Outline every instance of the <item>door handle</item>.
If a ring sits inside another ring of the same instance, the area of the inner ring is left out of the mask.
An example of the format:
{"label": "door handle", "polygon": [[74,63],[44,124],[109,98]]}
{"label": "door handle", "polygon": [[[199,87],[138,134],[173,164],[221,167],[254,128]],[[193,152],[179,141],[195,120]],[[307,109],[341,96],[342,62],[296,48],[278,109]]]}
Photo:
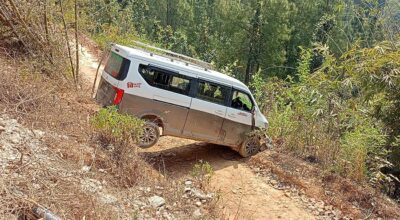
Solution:
{"label": "door handle", "polygon": [[236,118],[235,114],[232,113],[227,115],[229,116],[227,117]]}

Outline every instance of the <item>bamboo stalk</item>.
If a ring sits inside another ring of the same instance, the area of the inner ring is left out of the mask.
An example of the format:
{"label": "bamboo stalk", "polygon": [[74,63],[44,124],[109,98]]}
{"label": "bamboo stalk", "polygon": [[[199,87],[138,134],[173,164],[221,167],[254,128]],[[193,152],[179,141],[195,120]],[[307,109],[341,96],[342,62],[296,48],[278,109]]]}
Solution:
{"label": "bamboo stalk", "polygon": [[75,82],[77,86],[79,82],[79,48],[78,31],[78,11],[77,0],[75,0],[75,37],[76,55],[76,72],[75,76],[76,78]]}
{"label": "bamboo stalk", "polygon": [[75,70],[73,62],[72,57],[71,49],[69,44],[70,42],[69,40],[67,28],[64,13],[63,6],[63,2],[64,1],[60,0],[60,5],[61,15],[63,23],[64,28],[64,32],[67,48],[68,53],[68,57],[70,62],[72,72],[72,76],[75,82]]}

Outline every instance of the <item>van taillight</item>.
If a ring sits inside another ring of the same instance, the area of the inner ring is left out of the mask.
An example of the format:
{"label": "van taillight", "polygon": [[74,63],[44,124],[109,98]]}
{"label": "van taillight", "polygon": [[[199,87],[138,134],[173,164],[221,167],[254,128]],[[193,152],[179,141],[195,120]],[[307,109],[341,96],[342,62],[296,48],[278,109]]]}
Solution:
{"label": "van taillight", "polygon": [[113,104],[116,105],[120,104],[120,103],[122,100],[124,94],[124,90],[120,89],[116,87],[113,87],[116,92],[115,98],[114,99]]}

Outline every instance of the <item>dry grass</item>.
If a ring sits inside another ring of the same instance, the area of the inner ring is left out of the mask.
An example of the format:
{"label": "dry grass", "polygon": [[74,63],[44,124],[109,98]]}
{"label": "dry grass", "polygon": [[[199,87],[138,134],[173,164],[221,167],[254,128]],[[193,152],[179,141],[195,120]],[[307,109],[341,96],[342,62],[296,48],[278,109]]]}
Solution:
{"label": "dry grass", "polygon": [[[3,67],[0,76],[0,97],[0,116],[6,114],[11,118],[17,119],[20,124],[28,130],[38,129],[46,133],[40,140],[39,152],[31,150],[24,142],[18,146],[19,152],[23,154],[23,159],[9,164],[1,175],[0,184],[0,219],[5,219],[14,216],[26,217],[26,219],[39,219],[32,213],[32,208],[39,207],[45,207],[64,219],[110,219],[133,218],[140,212],[154,217],[156,213],[151,207],[141,211],[133,205],[132,201],[137,200],[147,202],[147,198],[156,194],[164,197],[177,218],[190,218],[195,207],[192,201],[182,200],[184,176],[180,179],[166,179],[156,170],[151,165],[158,162],[150,158],[145,159],[135,154],[133,146],[126,146],[117,150],[113,147],[113,143],[101,138],[92,128],[89,121],[91,117],[97,112],[98,108],[87,92],[90,88],[83,88],[77,91],[67,83],[41,74],[35,74],[34,69],[24,61],[9,58],[5,59],[0,54],[0,63]],[[81,182],[91,180],[102,184],[103,190],[93,192]],[[102,201],[103,191],[117,199],[118,208],[113,204],[107,204]],[[205,204],[203,209],[213,211],[214,203]],[[138,190],[147,187],[152,188],[151,192]],[[83,167],[91,170],[84,172]]]}

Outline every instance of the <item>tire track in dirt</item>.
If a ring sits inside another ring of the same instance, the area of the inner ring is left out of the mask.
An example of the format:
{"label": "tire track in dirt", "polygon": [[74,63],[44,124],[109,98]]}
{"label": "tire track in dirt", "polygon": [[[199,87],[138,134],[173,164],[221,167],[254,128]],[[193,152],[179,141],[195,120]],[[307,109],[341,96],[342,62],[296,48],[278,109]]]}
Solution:
{"label": "tire track in dirt", "polygon": [[[157,145],[149,149],[139,151],[147,156],[160,158],[161,162],[155,168],[165,175],[168,178],[177,179],[190,173],[194,164],[200,160],[209,162],[215,172],[211,179],[210,186],[213,190],[217,191],[220,196],[220,200],[218,203],[218,208],[223,219],[316,219],[308,210],[301,207],[301,204],[289,198],[281,191],[274,188],[261,178],[256,175],[246,164],[247,160],[242,158],[235,152],[226,147],[183,139],[171,137],[162,137]],[[95,76],[97,65],[97,58],[90,53],[89,49],[82,47],[81,52],[81,69],[83,80],[85,87],[91,88]]]}

